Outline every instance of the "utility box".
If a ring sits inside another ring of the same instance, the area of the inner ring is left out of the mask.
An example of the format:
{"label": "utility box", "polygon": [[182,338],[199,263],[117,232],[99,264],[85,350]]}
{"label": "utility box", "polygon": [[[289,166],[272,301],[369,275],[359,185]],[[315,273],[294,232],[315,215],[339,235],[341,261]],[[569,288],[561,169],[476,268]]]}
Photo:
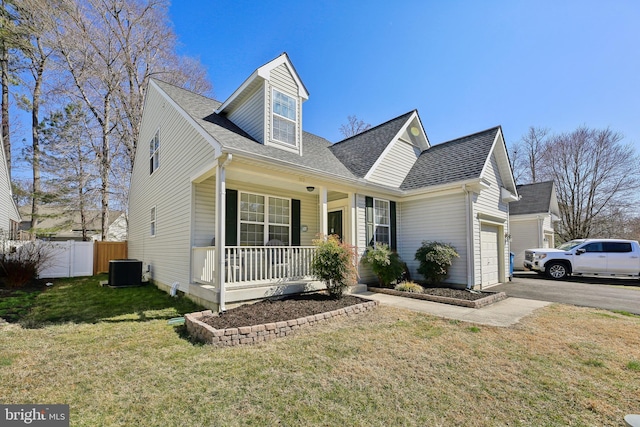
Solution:
{"label": "utility box", "polygon": [[121,259],[117,260],[109,260],[109,279],[108,286],[113,287],[120,287],[141,286],[142,282],[142,261],[134,259]]}

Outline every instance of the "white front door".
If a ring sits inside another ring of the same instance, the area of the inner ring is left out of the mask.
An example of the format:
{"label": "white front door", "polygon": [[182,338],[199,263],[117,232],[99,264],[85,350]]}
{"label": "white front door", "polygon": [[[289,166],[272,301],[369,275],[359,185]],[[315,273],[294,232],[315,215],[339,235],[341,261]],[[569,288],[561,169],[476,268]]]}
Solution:
{"label": "white front door", "polygon": [[499,228],[496,226],[485,224],[481,224],[481,241],[482,285],[485,286],[499,283],[499,273],[500,269],[499,262],[499,246],[498,242],[499,232]]}

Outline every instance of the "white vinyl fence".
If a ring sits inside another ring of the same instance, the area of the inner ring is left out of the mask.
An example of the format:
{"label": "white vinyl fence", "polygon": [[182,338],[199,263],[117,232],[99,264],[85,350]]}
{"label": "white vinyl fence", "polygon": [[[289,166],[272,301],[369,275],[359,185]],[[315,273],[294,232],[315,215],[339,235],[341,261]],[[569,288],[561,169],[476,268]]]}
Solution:
{"label": "white vinyl fence", "polygon": [[67,241],[63,242],[25,241],[13,241],[8,243],[18,251],[22,246],[29,245],[35,245],[40,246],[40,250],[46,254],[42,269],[39,275],[40,278],[59,278],[68,277],[89,276],[93,275],[94,247],[94,242],[89,242]]}
{"label": "white vinyl fence", "polygon": [[93,254],[94,246],[94,242],[65,241],[67,242],[46,242],[51,246],[51,259],[39,275],[40,278],[57,278],[68,277],[89,276],[93,276],[93,262],[94,258]]}

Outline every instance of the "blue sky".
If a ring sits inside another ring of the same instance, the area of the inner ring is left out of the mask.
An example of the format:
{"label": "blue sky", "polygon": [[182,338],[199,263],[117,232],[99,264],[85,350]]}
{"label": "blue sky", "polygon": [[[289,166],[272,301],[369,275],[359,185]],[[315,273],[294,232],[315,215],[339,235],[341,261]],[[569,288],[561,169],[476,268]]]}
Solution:
{"label": "blue sky", "polygon": [[633,0],[592,1],[588,0],[478,1],[314,1],[174,0],[169,12],[184,53],[198,57],[207,68],[216,99],[225,100],[255,69],[286,51],[311,95],[303,107],[303,127],[334,142],[342,138],[338,129],[352,114],[374,126],[417,108],[431,143],[436,144],[501,124],[508,144],[518,141],[530,126],[546,127],[555,132],[571,131],[581,125],[597,128],[609,127],[622,133],[640,155],[640,2]]}

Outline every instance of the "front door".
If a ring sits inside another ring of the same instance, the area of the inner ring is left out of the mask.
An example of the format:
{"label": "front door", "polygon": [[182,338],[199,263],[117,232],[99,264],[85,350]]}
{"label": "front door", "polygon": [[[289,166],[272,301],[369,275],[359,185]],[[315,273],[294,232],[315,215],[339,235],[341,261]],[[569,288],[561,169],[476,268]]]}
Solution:
{"label": "front door", "polygon": [[328,212],[328,231],[329,235],[337,235],[342,242],[343,233],[342,220],[342,210],[336,211]]}

